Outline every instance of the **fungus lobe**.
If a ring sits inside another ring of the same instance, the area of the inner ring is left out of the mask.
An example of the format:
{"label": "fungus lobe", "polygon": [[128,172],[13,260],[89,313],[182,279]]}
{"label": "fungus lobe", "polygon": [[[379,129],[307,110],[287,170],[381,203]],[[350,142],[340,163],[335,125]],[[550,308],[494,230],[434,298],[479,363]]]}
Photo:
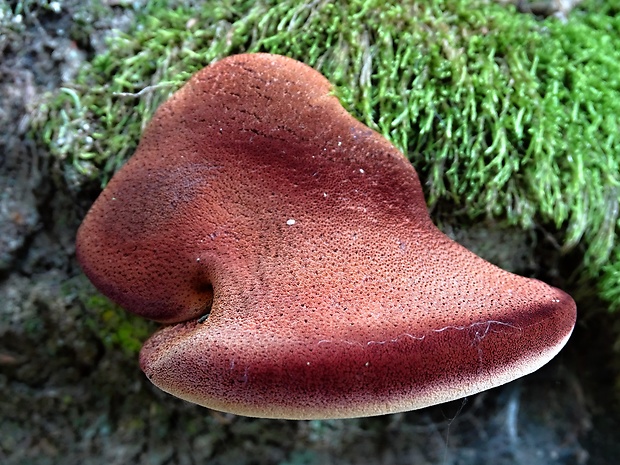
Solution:
{"label": "fungus lobe", "polygon": [[299,419],[368,416],[415,409],[476,393],[532,372],[548,362],[564,346],[575,324],[576,306],[567,294],[542,282],[508,273],[474,255],[441,233],[430,220],[416,172],[404,156],[383,137],[349,116],[332,93],[330,83],[312,68],[286,57],[264,54],[230,56],[199,71],[158,110],[143,135],[136,153],[108,184],[87,215],[77,234],[77,255],[85,273],[102,292],[130,311],[166,324],[144,344],[140,357],[141,367],[152,382],[173,395],[218,410],[250,416]]}

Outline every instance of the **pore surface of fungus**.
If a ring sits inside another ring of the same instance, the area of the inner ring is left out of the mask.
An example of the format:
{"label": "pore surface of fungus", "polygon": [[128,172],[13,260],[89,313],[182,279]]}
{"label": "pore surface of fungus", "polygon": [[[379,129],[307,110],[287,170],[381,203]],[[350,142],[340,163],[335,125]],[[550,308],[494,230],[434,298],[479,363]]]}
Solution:
{"label": "pore surface of fungus", "polygon": [[575,322],[576,306],[567,294],[540,281],[511,274],[479,258],[441,233],[430,221],[417,174],[405,157],[383,137],[354,119],[340,105],[327,80],[312,68],[288,58],[263,53],[228,57],[196,73],[189,82],[160,107],[147,128],[135,154],[113,178],[92,207],[78,232],[77,253],[82,267],[96,287],[130,311],[166,324],[145,343],[139,360],[150,381],[171,394],[214,409],[252,416],[278,418],[341,418],[403,411],[440,403],[488,389],[534,371],[552,358],[567,341]]}

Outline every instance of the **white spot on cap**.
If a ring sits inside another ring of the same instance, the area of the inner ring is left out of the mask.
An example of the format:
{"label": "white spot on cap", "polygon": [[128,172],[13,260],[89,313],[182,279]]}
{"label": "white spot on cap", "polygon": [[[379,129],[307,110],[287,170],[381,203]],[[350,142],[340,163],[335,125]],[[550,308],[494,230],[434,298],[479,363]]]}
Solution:
{"label": "white spot on cap", "polygon": [[286,224],[290,226],[294,225],[296,222],[296,220],[291,218],[286,221]]}

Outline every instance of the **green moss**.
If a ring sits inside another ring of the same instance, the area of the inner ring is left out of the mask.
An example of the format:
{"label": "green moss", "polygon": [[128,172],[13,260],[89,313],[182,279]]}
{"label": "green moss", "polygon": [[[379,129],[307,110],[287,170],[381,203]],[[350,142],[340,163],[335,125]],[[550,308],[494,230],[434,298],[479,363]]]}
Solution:
{"label": "green moss", "polygon": [[[612,309],[617,311],[620,307],[620,245],[617,245],[612,254],[610,261],[602,267],[601,279],[599,287],[601,291],[601,297],[607,301],[612,303]],[[618,351],[620,354],[620,339],[618,342]]]}
{"label": "green moss", "polygon": [[145,340],[157,330],[157,324],[129,313],[101,294],[82,273],[62,283],[61,292],[66,301],[77,301],[84,307],[79,320],[107,349],[120,349],[132,358],[136,356]]}
{"label": "green moss", "polygon": [[614,252],[615,264],[610,264],[610,255],[617,243],[619,201],[620,29],[619,2],[586,2],[564,22],[551,19],[541,21],[496,4],[473,0],[440,0],[433,2],[361,0],[325,2],[285,1],[206,1],[197,9],[171,8],[166,1],[151,2],[138,17],[133,31],[111,39],[109,51],[94,58],[74,84],[51,99],[38,128],[53,154],[63,161],[63,173],[77,189],[85,180],[99,179],[103,185],[134,150],[143,128],[157,106],[195,71],[226,55],[248,51],[265,51],[290,56],[312,65],[333,82],[344,106],[363,122],[382,133],[411,158],[425,183],[429,205],[447,201],[468,218],[488,216],[529,229],[538,223],[556,231],[565,252],[578,245],[583,248],[585,274],[601,277],[601,293],[616,306],[620,306],[618,251]]}
{"label": "green moss", "polygon": [[84,300],[88,316],[87,325],[98,337],[107,348],[119,348],[129,355],[134,355],[138,353],[143,343],[154,331],[155,324],[130,314],[99,293],[94,293]]}

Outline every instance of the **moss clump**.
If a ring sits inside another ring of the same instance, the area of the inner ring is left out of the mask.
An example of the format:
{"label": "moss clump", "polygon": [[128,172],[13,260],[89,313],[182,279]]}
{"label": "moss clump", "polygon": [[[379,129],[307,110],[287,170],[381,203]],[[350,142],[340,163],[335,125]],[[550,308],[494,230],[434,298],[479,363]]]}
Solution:
{"label": "moss clump", "polygon": [[157,328],[157,324],[134,315],[130,314],[109,299],[102,295],[98,291],[82,273],[64,282],[61,287],[61,293],[67,301],[77,300],[83,307],[79,321],[94,334],[95,338],[107,349],[120,349],[132,358],[136,356],[144,342]]}
{"label": "moss clump", "polygon": [[589,277],[600,276],[600,292],[615,306],[620,306],[620,250],[617,244],[620,177],[619,163],[620,143],[620,1],[607,2],[604,8],[592,0],[573,12],[567,22],[550,19],[540,21],[497,4],[474,0],[439,0],[435,2],[360,0],[329,2],[286,0],[282,1],[205,1],[199,9],[174,8],[166,1],[151,2],[135,23],[135,30],[112,39],[107,53],[95,57],[73,85],[54,97],[44,111],[41,134],[53,154],[63,161],[66,178],[77,186],[87,179],[101,179],[103,184],[135,149],[141,131],[158,104],[197,70],[219,58],[233,53],[266,51],[291,56],[316,68],[335,84],[343,105],[363,122],[382,133],[411,158],[425,182],[429,204],[448,199],[470,218],[489,216],[527,228],[539,223],[560,231],[564,251],[580,245],[584,254],[584,271]]}
{"label": "moss clump", "polygon": [[87,326],[96,334],[106,348],[119,348],[132,357],[138,354],[145,340],[154,332],[156,325],[141,318],[130,314],[99,293],[94,292],[84,300],[88,316],[86,322]]}

